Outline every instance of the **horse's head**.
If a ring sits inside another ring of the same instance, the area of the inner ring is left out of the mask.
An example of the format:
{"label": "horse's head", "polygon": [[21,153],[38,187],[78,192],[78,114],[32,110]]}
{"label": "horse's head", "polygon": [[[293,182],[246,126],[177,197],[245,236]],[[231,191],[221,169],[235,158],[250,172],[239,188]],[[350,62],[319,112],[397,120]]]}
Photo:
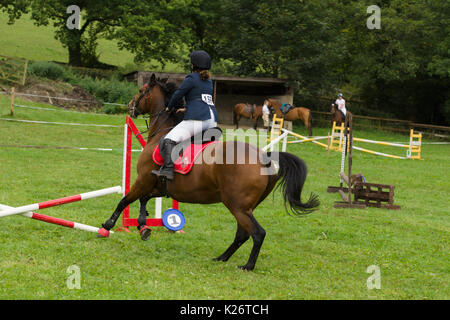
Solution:
{"label": "horse's head", "polygon": [[272,115],[272,113],[273,113],[277,115],[277,117],[282,117],[281,108],[281,104],[277,101],[271,98],[267,98],[269,99],[264,100],[264,105],[266,105],[269,109]]}
{"label": "horse's head", "polygon": [[333,113],[334,113],[336,109],[335,108],[335,104],[333,103],[331,104],[331,108],[330,112]]}
{"label": "horse's head", "polygon": [[128,104],[129,113],[131,117],[135,118],[139,115],[150,114],[155,114],[162,111],[165,107],[168,102],[166,85],[167,79],[157,79],[155,75],[156,74],[152,74],[150,81],[142,86],[139,91]]}

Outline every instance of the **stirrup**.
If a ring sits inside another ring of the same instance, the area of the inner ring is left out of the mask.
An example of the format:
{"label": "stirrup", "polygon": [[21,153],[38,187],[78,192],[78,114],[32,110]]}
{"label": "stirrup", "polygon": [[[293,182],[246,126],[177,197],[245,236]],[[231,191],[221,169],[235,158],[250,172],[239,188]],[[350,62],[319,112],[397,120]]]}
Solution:
{"label": "stirrup", "polygon": [[167,179],[168,180],[173,180],[174,176],[173,168],[171,169],[169,169],[161,167],[159,170],[152,170],[152,174],[153,174],[160,178],[163,177]]}

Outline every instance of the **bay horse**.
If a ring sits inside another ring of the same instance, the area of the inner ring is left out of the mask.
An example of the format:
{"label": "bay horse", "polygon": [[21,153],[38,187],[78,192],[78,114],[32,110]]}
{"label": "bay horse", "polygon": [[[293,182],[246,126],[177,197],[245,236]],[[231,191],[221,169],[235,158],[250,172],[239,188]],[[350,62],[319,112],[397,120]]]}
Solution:
{"label": "bay horse", "polygon": [[345,117],[341,111],[337,108],[336,104],[332,103],[331,106],[331,111],[332,115],[331,124],[333,124],[333,122],[336,122],[336,125],[339,126],[343,123],[345,122]]}
{"label": "bay horse", "polygon": [[236,129],[240,128],[239,127],[239,121],[241,117],[242,117],[253,120],[253,127],[256,131],[258,119],[262,117],[262,106],[257,106],[254,104],[243,103],[239,103],[234,106],[233,111],[233,122],[236,126]]}
{"label": "bay horse", "polygon": [[284,118],[284,120],[291,121],[301,120],[304,123],[305,127],[308,131],[308,135],[312,137],[312,115],[310,109],[302,107],[295,107],[288,112],[287,114],[283,114],[281,110],[281,103],[274,99],[269,98],[264,101],[264,103],[268,108],[273,107],[274,111],[278,118]]}
{"label": "bay horse", "polygon": [[[202,204],[223,203],[234,216],[237,222],[237,229],[233,243],[219,256],[213,260],[226,262],[239,247],[252,236],[253,245],[247,264],[238,267],[245,270],[253,270],[266,233],[256,220],[253,214],[255,209],[271,192],[278,181],[283,195],[286,212],[296,215],[308,214],[319,206],[318,196],[312,193],[306,202],[301,202],[301,194],[307,174],[307,168],[303,160],[292,154],[284,152],[266,153],[247,143],[235,141],[218,141],[207,146],[203,152],[209,154],[214,161],[195,162],[191,171],[185,175],[175,173],[174,180],[165,182],[167,192],[172,198],[180,202]],[[182,113],[166,112],[166,106],[176,86],[166,80],[157,79],[153,73],[148,84],[144,85],[129,103],[129,115],[134,118],[139,115],[150,114],[150,122],[147,143],[138,159],[137,168],[138,175],[128,194],[121,199],[111,217],[102,224],[100,235],[108,236],[122,212],[128,205],[139,199],[140,203],[140,211],[138,219],[138,228],[142,240],[147,240],[150,235],[150,230],[146,225],[146,204],[151,198],[163,196],[164,191],[163,182],[151,172],[160,167],[153,161],[152,154],[162,137],[181,120],[177,115]],[[253,163],[248,160],[252,150],[261,154]],[[276,157],[279,164],[278,172],[271,170],[272,162]],[[245,149],[245,154],[235,152],[240,148]]]}

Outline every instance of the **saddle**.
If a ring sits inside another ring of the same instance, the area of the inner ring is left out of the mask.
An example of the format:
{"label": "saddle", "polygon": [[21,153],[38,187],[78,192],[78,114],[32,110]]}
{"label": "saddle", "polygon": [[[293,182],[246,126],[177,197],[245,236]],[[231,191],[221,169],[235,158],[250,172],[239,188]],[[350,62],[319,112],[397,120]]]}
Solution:
{"label": "saddle", "polygon": [[283,115],[288,113],[291,110],[295,108],[295,107],[287,103],[284,103],[280,108],[283,114]]}
{"label": "saddle", "polygon": [[246,103],[244,108],[244,112],[251,114],[253,116],[254,112],[255,114],[256,109],[256,105],[254,103],[253,105],[248,103]]}
{"label": "saddle", "polygon": [[[174,172],[182,174],[188,174],[192,168],[196,160],[206,147],[214,143],[218,143],[218,141],[222,135],[222,131],[219,127],[215,127],[206,130],[199,134],[195,135],[189,139],[181,142],[174,147],[174,150],[179,150],[179,157],[174,163]],[[153,160],[157,165],[162,166],[164,162],[159,150],[159,144],[154,150],[152,156]],[[161,139],[161,142],[165,137],[164,135]]]}

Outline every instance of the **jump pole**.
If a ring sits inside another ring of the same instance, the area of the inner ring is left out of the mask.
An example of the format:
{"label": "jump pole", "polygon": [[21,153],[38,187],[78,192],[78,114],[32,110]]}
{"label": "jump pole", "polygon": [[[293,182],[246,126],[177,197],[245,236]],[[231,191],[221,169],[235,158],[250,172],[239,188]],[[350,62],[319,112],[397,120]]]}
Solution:
{"label": "jump pole", "polygon": [[321,139],[325,139],[328,137],[323,137],[309,138],[285,129],[282,129],[283,132],[286,132],[290,134],[303,140],[303,142],[311,142],[328,149],[328,146],[324,144],[317,141],[315,141]]}
{"label": "jump pole", "polygon": [[115,193],[122,193],[122,189],[121,186],[116,186],[114,187],[108,188],[94,191],[71,196],[66,197],[33,204],[23,206],[15,208],[7,209],[0,212],[0,217],[4,217],[24,213],[36,210],[48,208],[65,204],[99,197]]}
{"label": "jump pole", "polygon": [[[354,137],[353,140],[354,141],[380,145],[404,148],[408,149],[406,157],[388,154],[367,149],[359,147],[353,146],[353,149],[357,150],[374,155],[397,159],[420,159],[421,147],[421,140],[422,136],[421,133],[416,134],[412,128],[410,131],[410,141],[408,145],[399,143],[388,142],[384,141],[379,141]],[[339,136],[339,146],[337,149],[339,152],[341,149],[344,126],[337,127],[334,121],[332,129],[332,137]],[[335,133],[336,128],[341,131],[339,134]]]}
{"label": "jump pole", "polygon": [[[29,211],[19,215],[29,218],[45,222],[70,228],[96,233],[98,234],[99,228],[79,223],[62,219],[33,212]],[[0,204],[0,210],[14,209],[14,208],[6,205]],[[112,231],[109,232],[113,233]]]}
{"label": "jump pole", "polygon": [[[271,152],[274,151],[274,146],[282,140],[283,140],[283,145],[282,150],[285,151],[286,151],[286,144],[287,140],[288,132],[285,132],[273,140],[268,144],[264,147],[263,146],[262,151],[267,151],[269,148]],[[282,130],[284,130],[283,128]]]}

